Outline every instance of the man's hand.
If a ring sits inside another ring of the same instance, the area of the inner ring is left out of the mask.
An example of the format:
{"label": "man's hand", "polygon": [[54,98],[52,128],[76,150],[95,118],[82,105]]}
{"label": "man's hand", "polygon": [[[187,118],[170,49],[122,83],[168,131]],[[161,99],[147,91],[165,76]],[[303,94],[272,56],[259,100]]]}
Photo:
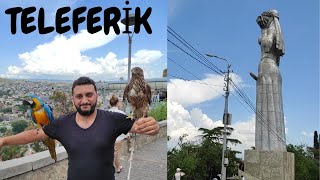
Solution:
{"label": "man's hand", "polygon": [[150,135],[156,135],[159,131],[160,127],[157,121],[152,117],[147,117],[145,118],[141,118],[136,121],[133,127],[132,132],[135,133]]}

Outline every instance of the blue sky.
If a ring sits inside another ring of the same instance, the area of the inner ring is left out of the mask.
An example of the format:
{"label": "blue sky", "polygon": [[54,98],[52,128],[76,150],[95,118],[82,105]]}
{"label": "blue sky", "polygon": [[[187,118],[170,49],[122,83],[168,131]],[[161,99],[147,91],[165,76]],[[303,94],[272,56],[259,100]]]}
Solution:
{"label": "blue sky", "polygon": [[[121,77],[127,78],[128,34],[116,35],[112,32],[106,36],[102,31],[93,35],[87,34],[85,22],[81,25],[77,34],[74,34],[72,30],[62,35],[53,32],[45,35],[41,35],[36,31],[29,34],[22,34],[20,27],[20,18],[18,18],[17,35],[12,35],[10,31],[10,16],[5,14],[5,10],[12,7],[19,6],[24,8],[32,6],[36,6],[38,10],[30,15],[37,17],[39,7],[45,8],[46,25],[54,25],[55,19],[55,14],[57,9],[65,6],[70,6],[71,10],[85,5],[88,9],[83,15],[85,17],[89,8],[99,6],[105,9],[109,7],[118,7],[121,11],[123,19],[125,14],[122,8],[127,7],[135,8],[140,7],[143,14],[148,7],[152,7],[152,12],[148,20],[153,32],[149,35],[142,26],[140,33],[133,36],[132,53],[132,67],[139,66],[144,69],[146,78],[156,78],[162,76],[162,72],[166,67],[166,51],[167,1],[151,1],[145,0],[133,1],[129,1],[129,5],[125,5],[125,1],[108,0],[98,1],[73,0],[69,1],[55,1],[31,0],[27,1],[19,0],[5,0],[0,2],[0,47],[1,51],[0,72],[0,77],[11,78],[22,78],[27,79],[31,78],[42,79],[64,79],[73,80],[81,75],[85,75],[91,77],[96,80],[117,80]],[[103,23],[103,11],[97,14],[100,18]],[[66,16],[71,17],[72,13],[70,11]],[[71,25],[71,20],[66,25]],[[120,28],[125,28],[120,23]],[[31,23],[32,26],[37,23]]]}
{"label": "blue sky", "polygon": [[[290,139],[286,142],[296,144],[305,143],[312,146],[313,140],[313,132],[319,129],[319,1],[278,1],[274,0],[268,1],[255,0],[227,1],[220,1],[204,0],[200,1],[168,0],[168,25],[176,32],[203,54],[210,53],[228,59],[234,72],[233,80],[241,84],[244,91],[255,105],[256,88],[255,81],[250,77],[249,72],[257,74],[260,55],[260,47],[257,40],[260,35],[260,29],[256,22],[256,18],[263,12],[270,9],[279,10],[280,22],[285,43],[286,53],[281,59],[280,68],[283,80],[283,100],[287,134]],[[196,129],[203,126],[209,128],[220,125],[224,106],[224,98],[215,91],[223,93],[220,86],[212,86],[215,90],[196,82],[179,80],[171,76],[168,87],[170,103],[168,120],[172,120],[169,124],[168,134],[172,136],[173,141],[168,143],[169,147],[174,146],[178,136],[184,133],[189,133],[189,139],[193,139],[197,134]],[[234,97],[230,94],[229,111],[233,116],[232,126],[236,129],[234,135],[246,144],[236,147],[241,150],[254,145],[254,114],[241,105]],[[168,52],[167,56],[188,70],[208,84],[222,85],[223,81],[216,73],[200,64],[168,42]],[[169,74],[190,80],[198,80],[168,59]],[[207,58],[221,70],[226,70],[226,63],[218,59]],[[168,34],[168,39],[183,47],[173,36]]]}

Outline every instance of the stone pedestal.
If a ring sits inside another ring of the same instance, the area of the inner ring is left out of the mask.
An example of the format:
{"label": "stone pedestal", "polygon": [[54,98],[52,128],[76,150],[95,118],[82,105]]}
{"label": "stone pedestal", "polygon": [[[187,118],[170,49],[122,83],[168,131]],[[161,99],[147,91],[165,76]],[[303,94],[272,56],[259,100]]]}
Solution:
{"label": "stone pedestal", "polygon": [[260,180],[294,180],[294,154],[289,152],[275,151],[269,151],[249,150],[245,150],[244,159],[244,169],[245,173],[249,174],[254,177]]}

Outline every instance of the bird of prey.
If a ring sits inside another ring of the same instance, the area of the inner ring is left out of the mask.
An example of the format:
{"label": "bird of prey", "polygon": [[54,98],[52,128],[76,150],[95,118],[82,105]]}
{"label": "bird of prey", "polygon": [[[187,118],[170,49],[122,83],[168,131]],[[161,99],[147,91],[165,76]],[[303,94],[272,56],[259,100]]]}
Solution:
{"label": "bird of prey", "polygon": [[124,91],[123,100],[127,99],[128,101],[131,105],[134,118],[138,119],[142,117],[147,117],[148,115],[149,106],[151,102],[151,87],[146,82],[144,78],[144,74],[142,69],[139,67],[135,67],[131,69],[132,77],[126,86]]}
{"label": "bird of prey", "polygon": [[[32,103],[26,100],[23,100],[23,105],[30,109],[30,116],[33,121],[38,125],[38,128],[41,128],[46,125],[53,122],[54,118],[53,117],[52,109],[49,105],[44,103],[38,96],[32,94],[28,94],[27,97],[29,97],[32,99]],[[55,140],[48,137],[43,141],[46,146],[48,147],[51,157],[56,161],[57,161],[57,158],[55,148]]]}

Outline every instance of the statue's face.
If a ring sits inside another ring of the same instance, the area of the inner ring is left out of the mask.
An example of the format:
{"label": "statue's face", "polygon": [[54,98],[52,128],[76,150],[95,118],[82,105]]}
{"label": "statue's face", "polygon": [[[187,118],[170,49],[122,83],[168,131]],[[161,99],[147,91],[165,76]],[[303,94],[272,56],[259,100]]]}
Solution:
{"label": "statue's face", "polygon": [[269,27],[270,24],[273,19],[273,18],[272,14],[268,13],[269,12],[265,12],[263,13],[259,16],[258,16],[256,21],[260,27],[261,29],[265,29]]}

